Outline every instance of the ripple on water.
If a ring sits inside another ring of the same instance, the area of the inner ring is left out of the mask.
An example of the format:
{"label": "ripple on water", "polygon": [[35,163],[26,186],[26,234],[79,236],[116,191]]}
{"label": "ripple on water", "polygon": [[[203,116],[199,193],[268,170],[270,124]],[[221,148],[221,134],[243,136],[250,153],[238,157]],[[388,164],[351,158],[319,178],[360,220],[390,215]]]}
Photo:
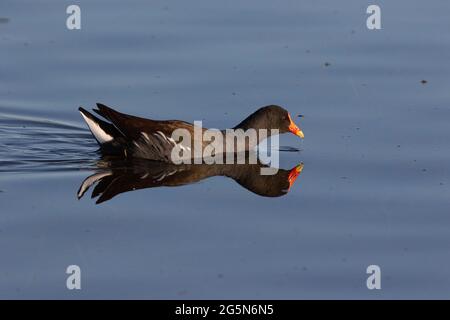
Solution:
{"label": "ripple on water", "polygon": [[86,129],[78,126],[60,121],[7,114],[0,114],[0,172],[36,172],[77,170],[90,168],[94,167],[97,156],[96,152],[97,146]]}

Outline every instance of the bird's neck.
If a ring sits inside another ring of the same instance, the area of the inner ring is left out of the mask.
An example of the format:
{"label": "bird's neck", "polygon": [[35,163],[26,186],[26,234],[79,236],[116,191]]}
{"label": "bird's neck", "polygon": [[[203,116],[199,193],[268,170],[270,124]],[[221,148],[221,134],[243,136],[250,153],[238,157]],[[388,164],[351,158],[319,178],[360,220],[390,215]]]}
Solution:
{"label": "bird's neck", "polygon": [[255,142],[248,145],[247,151],[253,149],[260,143],[264,140],[270,137],[274,133],[270,129],[267,123],[267,118],[262,114],[257,112],[250,115],[245,119],[233,128],[235,131],[239,129],[245,131],[243,132],[249,135],[251,130],[255,130],[256,132],[257,138]]}
{"label": "bird's neck", "polygon": [[233,128],[234,129],[241,129],[245,131],[249,129],[256,129],[256,130],[265,128],[266,127],[263,120],[266,120],[258,113],[253,113],[246,118]]}

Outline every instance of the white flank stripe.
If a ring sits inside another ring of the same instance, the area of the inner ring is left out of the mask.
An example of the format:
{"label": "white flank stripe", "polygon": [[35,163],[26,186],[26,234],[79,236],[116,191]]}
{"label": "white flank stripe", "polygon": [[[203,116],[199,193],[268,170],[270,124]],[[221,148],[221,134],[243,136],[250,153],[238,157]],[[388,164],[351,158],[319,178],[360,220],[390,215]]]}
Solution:
{"label": "white flank stripe", "polygon": [[148,135],[146,134],[148,133],[142,132],[141,131],[142,136],[148,141],[150,141],[150,139]]}

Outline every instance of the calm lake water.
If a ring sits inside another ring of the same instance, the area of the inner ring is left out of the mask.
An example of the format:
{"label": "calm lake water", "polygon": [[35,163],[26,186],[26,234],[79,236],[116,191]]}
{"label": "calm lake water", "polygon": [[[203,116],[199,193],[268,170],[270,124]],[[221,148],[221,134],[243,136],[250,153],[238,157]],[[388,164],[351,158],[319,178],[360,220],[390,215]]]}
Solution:
{"label": "calm lake water", "polygon": [[[243,1],[230,3],[214,1],[75,1],[81,6],[82,30],[69,31],[65,26],[69,1],[32,1],[2,0],[0,10],[0,298],[165,298],[176,299],[215,298],[450,298],[450,124],[450,25],[448,1],[376,1],[382,9],[382,31],[366,29],[366,7],[375,1]],[[281,153],[281,168],[290,169],[302,161],[305,167],[288,194],[280,197],[262,197],[245,189],[231,179],[218,176],[180,187],[151,188],[124,193],[96,206],[88,191],[79,201],[76,193],[85,178],[97,172],[99,156],[97,146],[76,108],[93,108],[98,101],[130,114],[159,119],[203,120],[206,127],[230,128],[262,105],[277,104],[305,117],[297,120],[306,135],[303,141],[292,135],[281,135],[281,145],[301,150]],[[66,267],[75,264],[82,268],[82,290],[69,291],[66,287]],[[366,267],[373,264],[381,267],[381,290],[366,289]]]}

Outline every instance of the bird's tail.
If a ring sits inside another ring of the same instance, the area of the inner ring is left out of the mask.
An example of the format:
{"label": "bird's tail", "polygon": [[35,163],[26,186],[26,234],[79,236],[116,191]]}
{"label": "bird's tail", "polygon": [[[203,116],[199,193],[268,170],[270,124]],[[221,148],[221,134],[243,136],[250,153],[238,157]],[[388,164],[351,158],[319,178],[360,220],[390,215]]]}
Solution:
{"label": "bird's tail", "polygon": [[91,132],[97,141],[101,145],[111,142],[116,138],[122,135],[112,124],[98,118],[91,113],[84,109],[85,108],[80,107],[79,110],[82,116],[86,122]]}

